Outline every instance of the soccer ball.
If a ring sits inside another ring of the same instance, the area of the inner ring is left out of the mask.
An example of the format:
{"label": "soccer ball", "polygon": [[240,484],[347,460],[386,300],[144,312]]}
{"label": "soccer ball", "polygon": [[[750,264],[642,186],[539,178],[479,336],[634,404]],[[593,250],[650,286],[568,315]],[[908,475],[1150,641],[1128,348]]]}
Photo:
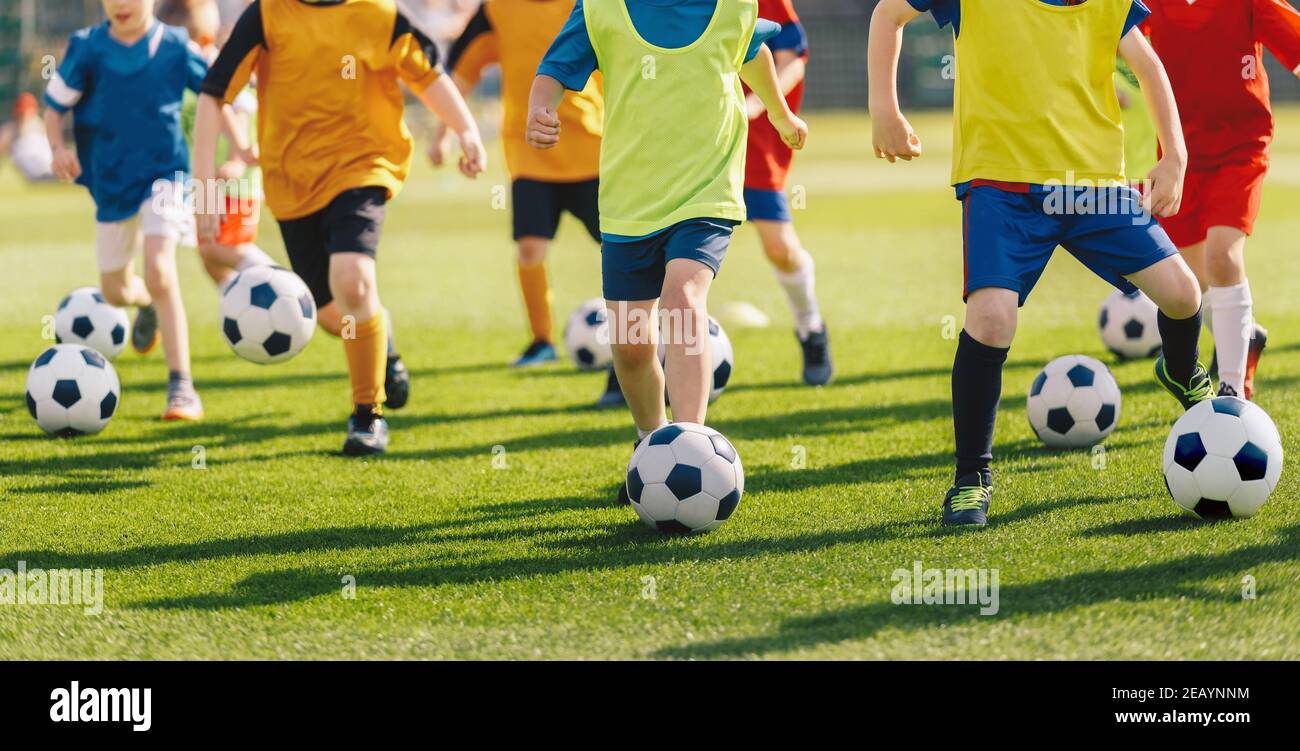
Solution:
{"label": "soccer ball", "polygon": [[1248,518],[1256,513],[1277,486],[1283,466],[1283,446],[1276,426],[1264,410],[1253,403],[1234,397],[1219,397],[1196,404],[1175,423],[1163,450],[1163,468],[1167,487],[1175,503],[1184,511],[1207,519]]}
{"label": "soccer ball", "polygon": [[606,369],[613,363],[608,326],[608,314],[605,301],[599,297],[585,302],[569,317],[564,330],[564,343],[570,358],[580,370],[589,371]]}
{"label": "soccer ball", "polygon": [[220,306],[223,337],[237,355],[254,363],[267,364],[287,361],[304,349],[312,338],[316,323],[316,308],[312,295],[302,280],[293,272],[277,266],[256,266],[239,273],[223,291]]}
{"label": "soccer ball", "polygon": [[722,525],[735,511],[743,495],[744,473],[741,461],[734,447],[721,433],[705,426],[688,423],[677,423],[663,427],[647,436],[634,452],[627,470],[626,488],[634,510],[645,524],[665,534],[689,534],[710,531]]}
{"label": "soccer ball", "polygon": [[126,344],[129,322],[126,311],[108,304],[99,290],[87,287],[74,290],[65,297],[58,307],[54,318],[56,342],[88,346],[111,360],[120,354]]}
{"label": "soccer ball", "polygon": [[[728,336],[718,321],[711,316],[708,325],[712,377],[710,388],[709,403],[715,402],[721,395],[729,383],[734,367],[734,351]],[[665,343],[670,333],[665,329],[669,322],[665,321],[661,331],[658,352],[661,365],[666,365],[666,348]]]}
{"label": "soccer ball", "polygon": [[1104,300],[1100,313],[1099,324],[1102,339],[1106,347],[1121,360],[1149,358],[1158,354],[1161,348],[1161,339],[1157,321],[1158,307],[1139,290],[1130,295],[1117,290]]}
{"label": "soccer ball", "polygon": [[1116,425],[1120,414],[1121,397],[1118,385],[1105,365],[1089,356],[1070,355],[1055,359],[1040,372],[1031,385],[1027,403],[1028,418],[1032,428],[1045,445],[1054,448],[1075,448],[1095,445],[1107,437]]}
{"label": "soccer ball", "polygon": [[41,428],[49,434],[64,437],[99,433],[105,428],[117,410],[120,400],[120,383],[114,368],[103,355],[91,348],[73,344],[57,344],[47,349],[34,361],[27,376],[25,397],[29,413]]}

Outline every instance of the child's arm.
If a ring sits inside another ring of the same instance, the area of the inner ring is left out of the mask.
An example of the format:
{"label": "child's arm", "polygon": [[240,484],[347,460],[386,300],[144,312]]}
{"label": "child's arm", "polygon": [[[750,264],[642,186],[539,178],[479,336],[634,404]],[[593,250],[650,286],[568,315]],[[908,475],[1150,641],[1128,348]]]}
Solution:
{"label": "child's arm", "polygon": [[[779,86],[783,96],[789,95],[806,76],[806,64],[802,56],[791,50],[782,49],[772,52]],[[758,97],[751,92],[747,100],[747,105],[750,120],[755,119],[766,111],[766,107]]]}
{"label": "child's arm", "polygon": [[[497,35],[493,27],[485,4],[481,4],[478,10],[470,20],[461,34],[452,45],[445,66],[446,71],[463,97],[467,97],[475,88],[481,79],[483,72],[489,65],[500,62]],[[435,127],[429,150],[429,157],[434,166],[441,167],[446,161],[450,146],[450,131],[445,122],[439,119]]]}
{"label": "child's arm", "polygon": [[418,98],[443,122],[447,124],[459,137],[461,148],[460,170],[465,176],[473,178],[486,169],[486,154],[477,125],[461,93],[447,75],[440,75],[432,83],[417,94]]}
{"label": "child's arm", "polygon": [[216,156],[218,133],[223,127],[223,104],[217,97],[204,93],[199,95],[195,118],[192,152],[192,172],[195,185],[195,217],[197,238],[201,244],[214,242],[219,230],[219,215],[217,207],[205,205],[206,198],[217,195],[214,182],[216,178]]}
{"label": "child's arm", "polygon": [[1281,63],[1296,75],[1300,77],[1300,12],[1285,0],[1254,0],[1252,17],[1255,25],[1256,35],[1260,42],[1276,56]]}
{"label": "child's arm", "polygon": [[805,122],[791,111],[781,91],[771,51],[766,46],[762,46],[754,57],[743,65],[740,70],[741,79],[762,102],[768,113],[769,119],[780,135],[787,146],[796,150],[804,148],[808,133],[808,128]]}
{"label": "child's arm", "polygon": [[535,79],[530,93],[529,108],[529,117],[526,129],[526,141],[532,148],[549,149],[558,144],[560,137],[560,121],[556,110],[563,100],[566,88],[556,79],[547,75],[538,75]]}
{"label": "child's arm", "polygon": [[[446,161],[450,146],[450,129],[445,121],[438,119],[431,141],[429,152],[429,158],[435,167],[442,167]],[[475,86],[457,73],[448,73],[463,99],[468,96],[473,90]]]}
{"label": "child's arm", "polygon": [[903,26],[921,15],[905,0],[882,0],[873,13],[869,32],[868,51],[870,106],[874,150],[877,157],[886,159],[892,163],[900,159],[908,161],[922,154],[921,144],[912,127],[901,112],[897,95],[897,71],[902,43]]}
{"label": "child's arm", "polygon": [[1158,132],[1162,155],[1157,165],[1148,176],[1152,186],[1144,198],[1144,207],[1158,216],[1172,216],[1179,211],[1187,160],[1187,150],[1176,102],[1165,68],[1139,28],[1134,28],[1120,41],[1119,53],[1138,79]]}
{"label": "child's arm", "polygon": [[63,125],[64,115],[51,107],[47,107],[43,116],[47,137],[51,147],[53,158],[53,170],[56,176],[65,181],[73,181],[81,175],[82,171],[77,155],[66,148],[63,136]]}

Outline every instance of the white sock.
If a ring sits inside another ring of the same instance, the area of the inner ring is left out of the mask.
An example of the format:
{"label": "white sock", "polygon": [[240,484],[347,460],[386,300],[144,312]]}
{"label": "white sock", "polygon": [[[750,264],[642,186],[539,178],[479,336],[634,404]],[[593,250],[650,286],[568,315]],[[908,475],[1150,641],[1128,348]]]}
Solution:
{"label": "white sock", "polygon": [[256,245],[250,245],[245,251],[245,255],[243,259],[237,267],[237,271],[242,271],[252,267],[261,266],[275,265],[275,261]]}
{"label": "white sock", "polygon": [[1220,381],[1227,384],[1244,398],[1244,379],[1249,343],[1253,328],[1253,303],[1248,281],[1227,287],[1211,287],[1207,294],[1213,322],[1212,330],[1219,366]]}
{"label": "white sock", "polygon": [[776,277],[785,291],[795,322],[797,332],[801,338],[806,338],[809,334],[823,330],[823,323],[815,293],[815,265],[812,257],[805,249],[802,253],[802,265],[798,270],[788,273],[777,270]]}
{"label": "white sock", "polygon": [[1209,303],[1208,290],[1203,292],[1202,313],[1203,327],[1213,335],[1213,312]]}
{"label": "white sock", "polygon": [[659,429],[669,424],[668,422],[664,422],[663,424],[653,429],[649,430],[640,429],[638,426],[637,430],[638,436],[638,441],[642,440],[647,436]]}

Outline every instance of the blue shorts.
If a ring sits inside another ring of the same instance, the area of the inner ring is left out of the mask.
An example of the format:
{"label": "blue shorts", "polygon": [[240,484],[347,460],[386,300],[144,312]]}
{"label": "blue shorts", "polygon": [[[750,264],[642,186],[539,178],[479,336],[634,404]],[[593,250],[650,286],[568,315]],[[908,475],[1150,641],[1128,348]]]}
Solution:
{"label": "blue shorts", "polygon": [[1026,187],[1026,191],[1014,192],[990,186],[975,186],[958,194],[963,203],[965,274],[963,300],[977,289],[992,287],[1016,290],[1023,305],[1058,246],[1063,247],[1094,273],[1128,294],[1137,289],[1124,278],[1179,252],[1151,214],[1142,211],[1140,194],[1130,188]]}
{"label": "blue shorts", "polygon": [[757,220],[780,222],[792,222],[792,216],[787,196],[783,191],[744,188],[744,200],[747,206],[748,218],[751,222]]}
{"label": "blue shorts", "polygon": [[604,298],[613,301],[638,301],[658,299],[661,295],[668,262],[675,259],[695,260],[711,268],[716,277],[729,246],[731,237],[738,222],[720,219],[702,218],[685,220],[647,237],[628,241],[613,241],[607,238],[602,244],[602,270]]}

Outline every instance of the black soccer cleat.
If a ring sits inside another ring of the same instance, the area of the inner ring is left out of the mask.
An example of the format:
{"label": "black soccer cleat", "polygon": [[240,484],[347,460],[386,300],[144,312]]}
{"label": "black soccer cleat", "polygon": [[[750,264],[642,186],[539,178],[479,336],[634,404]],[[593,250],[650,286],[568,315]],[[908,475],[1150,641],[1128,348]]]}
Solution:
{"label": "black soccer cleat", "polygon": [[974,472],[960,477],[944,498],[942,524],[952,526],[985,526],[993,492],[990,474],[982,472]]}
{"label": "black soccer cleat", "polygon": [[828,333],[824,325],[820,332],[812,332],[805,338],[798,336],[803,356],[803,371],[802,376],[805,383],[812,386],[820,386],[827,385],[832,380],[833,372]]}
{"label": "black soccer cleat", "polygon": [[626,405],[626,400],[623,394],[614,369],[611,366],[608,371],[608,375],[606,389],[595,405],[598,408],[609,408],[620,407]]}
{"label": "black soccer cleat", "polygon": [[349,417],[347,438],[343,447],[343,453],[348,456],[369,456],[385,453],[389,443],[389,434],[387,422],[380,416],[373,413],[361,415],[355,413]]}
{"label": "black soccer cleat", "polygon": [[411,381],[410,373],[399,354],[389,354],[387,360],[385,382],[385,392],[386,396],[385,407],[396,410],[401,409],[408,403],[410,393]]}

